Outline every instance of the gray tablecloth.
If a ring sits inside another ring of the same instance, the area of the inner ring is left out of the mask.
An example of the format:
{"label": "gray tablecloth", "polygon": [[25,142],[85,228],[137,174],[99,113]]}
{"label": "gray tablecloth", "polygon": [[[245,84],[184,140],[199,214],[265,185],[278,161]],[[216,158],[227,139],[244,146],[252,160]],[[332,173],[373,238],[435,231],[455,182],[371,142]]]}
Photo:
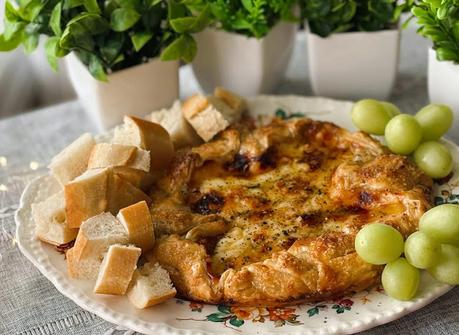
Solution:
{"label": "gray tablecloth", "polygon": [[[0,121],[0,334],[25,334],[29,335],[70,334],[133,334],[133,332],[113,325],[88,312],[84,311],[59,293],[32,265],[18,250],[14,237],[15,231],[14,212],[18,205],[19,197],[25,186],[31,179],[46,172],[46,165],[50,158],[68,143],[84,131],[95,132],[95,128],[76,101],[43,110]],[[427,103],[426,88],[426,67],[428,43],[416,35],[413,28],[402,33],[402,42],[400,74],[391,100],[396,103],[406,112],[415,112],[418,108]],[[459,334],[459,287],[455,289],[428,306],[397,321],[373,329],[363,334]],[[287,76],[278,93],[293,93],[307,95],[310,91],[307,81],[306,46],[303,38],[300,34]],[[188,66],[181,69],[182,95],[186,96],[199,89]]]}

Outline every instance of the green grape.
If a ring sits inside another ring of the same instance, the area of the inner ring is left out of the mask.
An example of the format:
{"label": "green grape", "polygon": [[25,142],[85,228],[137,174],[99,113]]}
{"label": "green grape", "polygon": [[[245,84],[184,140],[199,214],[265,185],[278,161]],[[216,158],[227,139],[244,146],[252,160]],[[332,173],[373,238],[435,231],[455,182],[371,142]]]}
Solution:
{"label": "green grape", "polygon": [[358,255],[365,261],[371,264],[375,264],[379,265],[388,263],[398,258],[402,254],[404,246],[403,238],[399,231],[389,225],[378,223],[373,223],[365,226],[360,230],[356,236],[355,243],[355,248]]}
{"label": "green grape", "polygon": [[445,204],[434,207],[425,213],[420,220],[419,226],[419,230],[440,243],[452,244],[459,245],[459,205],[453,204]]}
{"label": "green grape", "polygon": [[384,268],[381,279],[384,290],[390,296],[399,300],[411,300],[416,294],[418,290],[420,279],[420,271],[409,263],[405,258],[398,258],[398,259],[386,265]]}
{"label": "green grape", "polygon": [[429,267],[434,264],[436,258],[440,248],[438,243],[434,240],[425,234],[419,231],[410,235],[405,242],[405,247],[404,252],[405,256],[409,263],[417,268],[421,269],[425,269]]}
{"label": "green grape", "polygon": [[370,99],[365,99],[357,102],[353,106],[351,115],[354,125],[361,130],[371,134],[378,135],[384,135],[384,130],[392,115],[387,111],[383,104],[376,100]]}
{"label": "green grape", "polygon": [[451,245],[446,244],[442,244],[438,257],[434,265],[428,268],[428,272],[436,279],[441,282],[451,285],[459,285],[459,248]]}
{"label": "green grape", "polygon": [[416,149],[421,141],[422,137],[422,130],[419,124],[413,116],[405,114],[401,114],[392,118],[388,123],[385,129],[385,139],[390,150],[394,153],[404,155],[408,155]]}
{"label": "green grape", "polygon": [[448,106],[439,104],[430,104],[421,109],[415,116],[421,127],[423,131],[423,141],[427,141],[436,140],[440,139],[448,130],[451,126],[453,121],[453,112]]}
{"label": "green grape", "polygon": [[401,112],[399,108],[396,105],[389,102],[384,101],[380,101],[380,102],[384,107],[389,114],[393,117],[397,115],[401,114]]}
{"label": "green grape", "polygon": [[415,150],[414,155],[414,159],[418,167],[426,174],[432,178],[436,179],[445,177],[452,171],[453,167],[453,161],[452,156],[450,152],[447,147],[440,143],[435,141],[429,141],[423,143]]}

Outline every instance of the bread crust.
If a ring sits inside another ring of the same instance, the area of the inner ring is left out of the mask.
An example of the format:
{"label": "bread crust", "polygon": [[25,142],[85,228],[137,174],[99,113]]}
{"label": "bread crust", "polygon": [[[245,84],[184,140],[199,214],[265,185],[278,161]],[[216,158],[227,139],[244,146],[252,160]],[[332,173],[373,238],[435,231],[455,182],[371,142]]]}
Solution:
{"label": "bread crust", "polygon": [[[432,180],[426,176],[407,158],[390,154],[379,142],[362,133],[351,133],[330,123],[303,119],[284,121],[276,120],[272,123],[249,132],[241,132],[237,152],[223,159],[211,157],[211,144],[220,145],[218,139],[194,150],[192,154],[177,157],[168,176],[161,180],[159,189],[153,191],[152,217],[154,222],[163,221],[161,209],[166,203],[168,211],[186,212],[190,223],[188,230],[200,224],[198,218],[213,216],[229,222],[231,226],[227,231],[216,230],[219,235],[190,240],[184,237],[183,222],[174,222],[174,217],[169,215],[169,228],[157,242],[149,257],[157,261],[168,270],[180,295],[193,300],[216,304],[251,306],[276,306],[327,299],[362,290],[378,283],[382,267],[365,263],[354,251],[355,235],[363,225],[378,221],[394,226],[405,236],[417,230],[419,218],[431,207]],[[200,159],[188,159],[201,152],[207,153]],[[183,221],[183,217],[178,216],[177,221]]]}
{"label": "bread crust", "polygon": [[34,204],[32,204],[32,214],[35,224],[35,236],[42,241],[57,246],[68,243],[76,238],[78,230],[76,229],[69,228],[66,221],[65,212],[65,203],[63,191],[60,191],[42,202]]}
{"label": "bread crust", "polygon": [[119,210],[117,217],[127,230],[129,241],[135,245],[141,248],[143,252],[153,249],[155,238],[153,224],[148,205],[146,201],[142,201]]}
{"label": "bread crust", "polygon": [[120,209],[141,201],[146,201],[149,205],[152,201],[143,191],[129,182],[131,180],[140,187],[150,183],[150,176],[143,171],[122,167],[89,170],[86,174],[84,174],[64,187],[67,223],[70,228],[79,228],[84,221],[92,217],[105,211],[108,211],[116,215]]}
{"label": "bread crust", "polygon": [[[115,134],[114,143],[117,143],[127,145],[133,145],[150,152],[150,172],[154,174],[160,174],[169,166],[174,154],[174,146],[168,133],[161,125],[142,119],[132,116],[124,116],[124,128],[115,130]],[[135,137],[126,133],[131,131],[135,132]]]}
{"label": "bread crust", "polygon": [[141,254],[141,249],[133,246],[111,245],[100,269],[99,275],[94,288],[94,293],[102,294],[123,295],[126,293],[134,272],[137,267],[137,262]]}

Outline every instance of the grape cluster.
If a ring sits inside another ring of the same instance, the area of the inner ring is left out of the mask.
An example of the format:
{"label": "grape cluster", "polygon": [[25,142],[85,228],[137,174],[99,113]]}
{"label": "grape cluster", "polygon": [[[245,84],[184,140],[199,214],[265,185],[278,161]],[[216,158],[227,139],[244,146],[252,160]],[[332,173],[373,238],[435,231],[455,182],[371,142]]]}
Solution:
{"label": "grape cluster", "polygon": [[432,178],[437,179],[445,177],[450,174],[453,168],[453,159],[451,153],[445,145],[439,142],[440,138],[448,131],[453,121],[453,114],[451,109],[447,106],[439,104],[430,104],[421,109],[415,116],[400,113],[398,107],[391,103],[369,99],[364,99],[355,103],[352,110],[352,120],[355,126],[361,130],[374,135],[384,135],[388,147],[393,153],[403,155],[411,155],[418,167],[426,174]]}
{"label": "grape cluster", "polygon": [[388,295],[399,300],[410,300],[416,295],[420,280],[420,270],[425,269],[436,279],[441,282],[452,285],[459,285],[459,205],[445,204],[433,208],[426,212],[422,217],[419,224],[419,231],[413,233],[404,241],[399,231],[389,225],[378,223],[374,223],[364,226],[357,235],[355,241],[355,248],[358,255],[366,262],[377,265],[385,264],[381,279],[383,287]]}

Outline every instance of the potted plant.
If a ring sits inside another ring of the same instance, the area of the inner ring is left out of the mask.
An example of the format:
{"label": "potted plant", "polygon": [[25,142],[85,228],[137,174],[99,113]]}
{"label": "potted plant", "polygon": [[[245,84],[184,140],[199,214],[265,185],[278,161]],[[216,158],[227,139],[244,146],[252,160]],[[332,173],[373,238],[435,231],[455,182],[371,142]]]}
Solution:
{"label": "potted plant", "polygon": [[421,26],[418,31],[421,35],[431,40],[433,45],[428,52],[428,90],[431,103],[443,103],[450,106],[455,114],[455,123],[451,129],[458,129],[459,125],[459,3],[453,0],[433,1],[421,0],[413,7],[412,12]]}
{"label": "potted plant", "polygon": [[[154,109],[169,106],[178,96],[178,60],[191,61],[196,53],[196,44],[191,35],[207,26],[205,6],[195,8],[183,5],[175,1],[155,0],[79,0],[17,1],[17,7],[9,0],[5,3],[5,31],[0,37],[0,51],[10,51],[22,44],[26,52],[30,53],[37,47],[40,35],[48,36],[45,46],[48,61],[55,70],[59,58],[69,55],[66,59],[70,78],[81,101],[100,128],[106,129],[120,122],[125,113],[141,116]],[[200,10],[204,15],[193,16],[192,10]]]}
{"label": "potted plant", "polygon": [[315,94],[329,97],[358,99],[366,97],[385,99],[389,96],[395,80],[398,68],[400,35],[398,23],[401,12],[409,9],[412,4],[413,0],[409,0],[399,4],[394,0],[300,0],[302,16],[307,19],[307,33],[309,72],[312,88]]}
{"label": "potted plant", "polygon": [[215,86],[223,86],[239,94],[248,96],[271,92],[284,76],[293,49],[297,27],[292,12],[296,0],[273,1],[257,0],[208,0],[212,22],[211,26],[195,36],[198,46],[198,52],[192,64],[193,71],[203,91],[211,92]]}

